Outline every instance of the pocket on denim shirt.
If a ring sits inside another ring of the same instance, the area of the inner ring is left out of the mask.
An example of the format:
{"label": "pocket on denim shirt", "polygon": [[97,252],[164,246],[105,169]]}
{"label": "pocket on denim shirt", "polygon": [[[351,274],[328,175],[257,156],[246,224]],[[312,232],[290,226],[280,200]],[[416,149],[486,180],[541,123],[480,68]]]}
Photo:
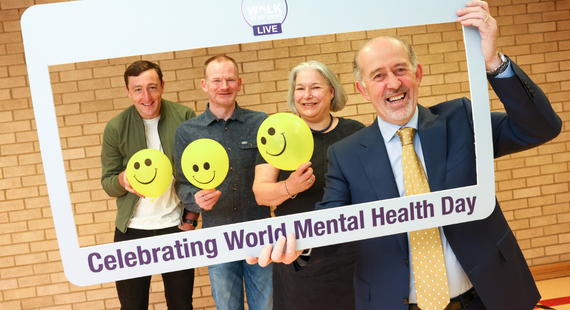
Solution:
{"label": "pocket on denim shirt", "polygon": [[240,149],[243,153],[245,156],[243,157],[244,161],[244,167],[255,167],[256,163],[256,160],[258,152],[256,137],[253,138],[255,139],[242,140],[238,142]]}

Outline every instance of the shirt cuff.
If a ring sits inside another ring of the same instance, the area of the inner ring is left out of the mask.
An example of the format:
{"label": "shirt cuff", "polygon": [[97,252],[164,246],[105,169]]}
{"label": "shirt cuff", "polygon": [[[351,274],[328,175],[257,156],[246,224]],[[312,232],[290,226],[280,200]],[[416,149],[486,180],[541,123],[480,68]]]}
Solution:
{"label": "shirt cuff", "polygon": [[507,69],[505,69],[505,71],[497,75],[495,78],[508,78],[514,76],[515,74],[514,70],[512,68],[511,64],[511,60],[508,58],[507,57],[508,65]]}

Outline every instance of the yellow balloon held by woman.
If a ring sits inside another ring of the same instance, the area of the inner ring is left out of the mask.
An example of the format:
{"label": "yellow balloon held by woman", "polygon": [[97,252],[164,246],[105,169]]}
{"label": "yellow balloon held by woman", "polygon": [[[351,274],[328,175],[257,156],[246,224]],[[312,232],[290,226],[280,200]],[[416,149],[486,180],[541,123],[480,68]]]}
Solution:
{"label": "yellow balloon held by woman", "polygon": [[143,149],[134,154],[130,159],[127,165],[126,172],[128,181],[133,189],[145,197],[155,198],[161,195],[167,190],[171,183],[173,174],[172,164],[166,155],[159,151],[154,149]]}
{"label": "yellow balloon held by woman", "polygon": [[184,174],[190,183],[199,188],[204,189],[214,189],[223,182],[227,175],[229,167],[229,158],[226,151],[222,145],[216,141],[211,139],[198,139],[189,144],[184,151],[181,157],[181,167]]}
{"label": "yellow balloon held by woman", "polygon": [[297,116],[289,113],[277,113],[268,117],[260,126],[257,135],[257,142],[260,153],[265,160],[273,166],[281,170],[291,171],[295,170],[303,163],[310,161],[313,153],[314,143],[311,131],[307,124],[303,120]]}

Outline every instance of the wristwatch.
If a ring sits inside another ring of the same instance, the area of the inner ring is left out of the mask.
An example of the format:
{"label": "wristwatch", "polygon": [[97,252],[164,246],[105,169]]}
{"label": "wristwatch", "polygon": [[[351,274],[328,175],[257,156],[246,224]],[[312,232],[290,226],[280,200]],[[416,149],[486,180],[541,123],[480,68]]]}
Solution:
{"label": "wristwatch", "polygon": [[508,60],[505,55],[501,52],[499,52],[498,55],[500,58],[502,62],[498,67],[492,70],[487,70],[486,72],[489,77],[495,77],[502,73],[507,69],[509,64]]}
{"label": "wristwatch", "polygon": [[195,229],[197,227],[198,223],[199,222],[195,219],[182,219],[183,223],[187,223],[192,225]]}

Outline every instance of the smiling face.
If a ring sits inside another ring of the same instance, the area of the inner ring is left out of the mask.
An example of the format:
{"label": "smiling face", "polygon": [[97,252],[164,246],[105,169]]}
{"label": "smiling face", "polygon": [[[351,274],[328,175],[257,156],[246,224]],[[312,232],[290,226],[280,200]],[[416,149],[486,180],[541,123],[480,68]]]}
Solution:
{"label": "smiling face", "polygon": [[325,118],[329,118],[330,105],[335,93],[333,88],[321,73],[315,70],[307,69],[298,73],[295,82],[294,100],[297,111],[302,118],[314,122],[319,122]]}
{"label": "smiling face", "polygon": [[203,91],[208,93],[210,106],[215,109],[228,107],[234,104],[239,91],[241,90],[241,78],[239,77],[238,70],[232,62],[227,60],[222,60],[221,62],[215,61],[210,62],[207,67],[205,77],[201,82]]}
{"label": "smiling face", "polygon": [[276,113],[267,118],[259,127],[257,135],[257,143],[259,151],[263,158],[271,165],[281,170],[291,171],[296,169],[302,164],[310,160],[314,149],[314,141],[310,129],[302,119],[290,113]]}
{"label": "smiling face", "polygon": [[229,165],[229,160],[226,150],[217,142],[210,139],[198,139],[189,144],[184,151],[181,157],[181,167],[184,174],[188,181],[195,186],[202,189],[214,189],[222,183],[228,173]]}
{"label": "smiling face", "polygon": [[167,156],[158,150],[150,149],[143,149],[132,156],[128,162],[126,171],[128,180],[132,187],[139,193],[148,197],[157,197],[164,193],[170,184],[172,179],[172,166]]}
{"label": "smiling face", "polygon": [[359,53],[358,58],[362,76],[362,82],[356,81],[357,88],[366,99],[371,101],[380,118],[390,123],[398,125],[405,125],[412,117],[418,101],[418,90],[422,77],[422,67],[418,64],[415,71],[404,45],[395,39],[387,38],[381,38],[369,42]]}
{"label": "smiling face", "polygon": [[157,72],[153,69],[149,69],[136,76],[128,76],[128,85],[126,89],[128,97],[131,99],[142,119],[152,119],[158,117],[160,113],[164,82],[161,82]]}
{"label": "smiling face", "polygon": [[[284,132],[280,132],[276,137],[275,135],[277,132],[275,127],[267,127],[267,133],[262,132],[258,132],[260,135],[260,141],[261,145],[266,146],[264,153],[271,157],[281,156],[287,149],[287,139]],[[275,149],[270,151],[271,145]]]}

